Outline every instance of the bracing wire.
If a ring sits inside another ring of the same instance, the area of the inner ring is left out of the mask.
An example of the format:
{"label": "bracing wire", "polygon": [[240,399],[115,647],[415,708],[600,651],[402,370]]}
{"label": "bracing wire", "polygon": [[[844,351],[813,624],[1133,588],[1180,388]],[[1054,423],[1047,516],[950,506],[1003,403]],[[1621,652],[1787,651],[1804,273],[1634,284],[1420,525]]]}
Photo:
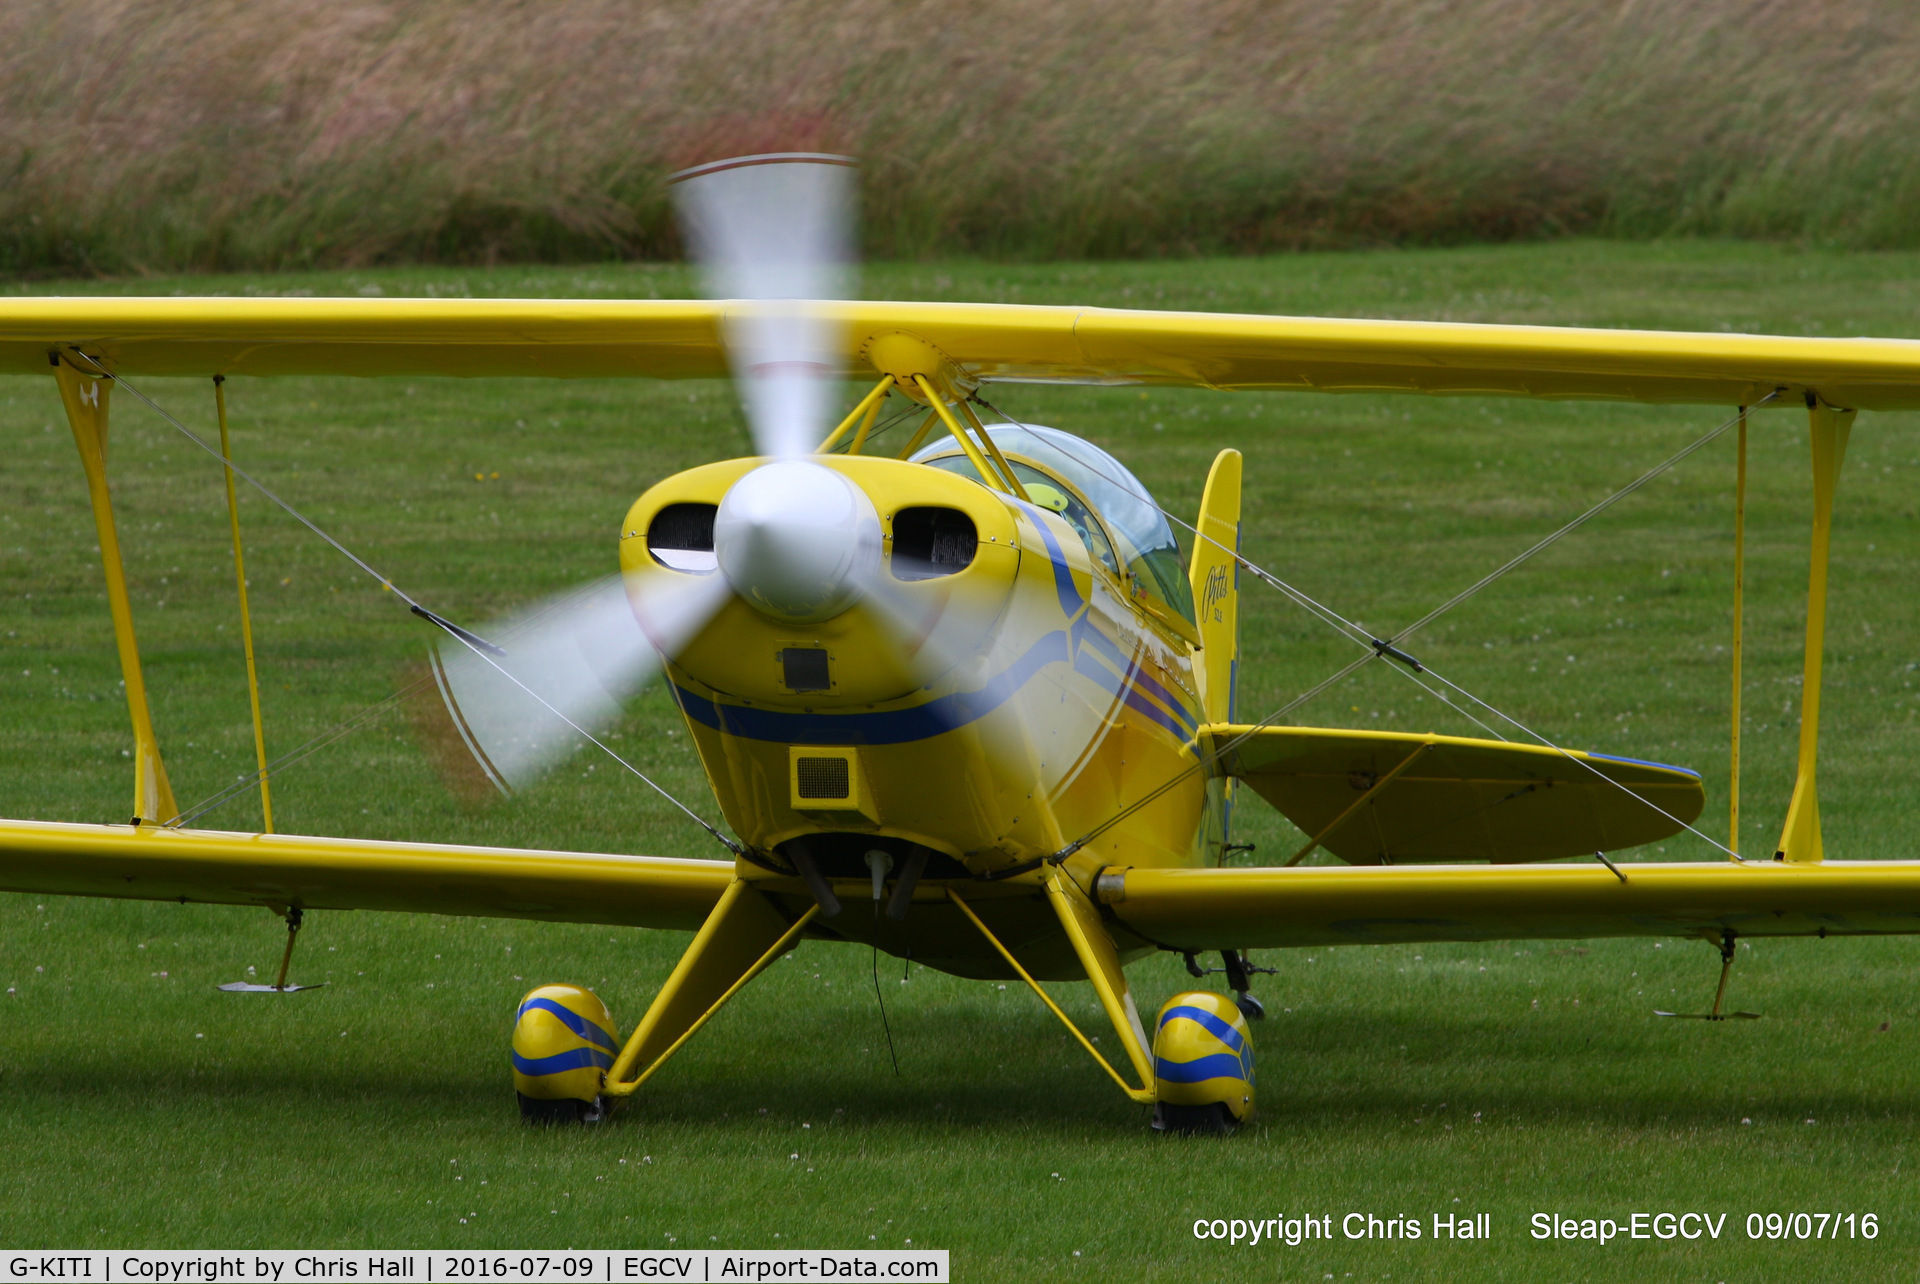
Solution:
{"label": "bracing wire", "polygon": [[[100,377],[112,380],[221,464],[307,528],[421,616],[454,638],[602,752],[659,794],[736,855],[742,848],[641,770],[505,670],[493,658],[501,650],[425,607],[386,576],[198,435],[148,395],[74,344],[68,349],[86,361]],[[298,760],[345,735],[374,714],[418,688],[418,682],[356,715],[281,759],[271,767]],[[231,786],[167,823],[177,828],[257,782],[258,772],[250,779],[243,777],[238,788]]]}
{"label": "bracing wire", "polygon": [[426,609],[384,575],[230,459],[223,457],[220,452],[125,378],[114,374],[100,361],[76,346],[70,344],[70,351],[86,360],[101,377],[108,378],[139,400],[195,444],[316,535],[411,608]]}
{"label": "bracing wire", "polygon": [[1649,800],[1635,793],[1623,783],[1614,780],[1589,762],[1580,758],[1502,710],[1495,707],[1436,673],[1437,679],[1462,696],[1485,709],[1492,715],[1505,721],[1546,748],[1550,749],[1631,795],[1647,806],[1736,860],[1740,859],[1733,849]]}
{"label": "bracing wire", "polygon": [[[877,942],[872,945],[872,975],[873,985],[894,1072],[897,1078],[901,1074],[896,1051],[885,1006],[884,998],[878,977],[877,966],[878,947]],[[877,918],[879,902],[875,901],[876,917]]]}
{"label": "bracing wire", "polygon": [[269,762],[264,772],[259,770],[236,777],[235,782],[196,804],[167,823],[168,827],[184,828],[194,820],[242,794],[252,792],[262,775],[275,775],[351,733],[388,709],[432,683],[432,678],[421,678],[374,704],[365,708],[294,749]]}
{"label": "bracing wire", "polygon": [[470,639],[463,631],[449,629],[449,634],[460,643],[583,738],[604,752],[609,757],[660,795],[737,856],[745,854],[745,848],[724,834],[663,787],[587,730],[498,664],[477,639]]}
{"label": "bracing wire", "polygon": [[[1223,551],[1261,580],[1337,631],[1366,647],[1368,651],[1212,751],[1197,756],[1196,762],[1056,852],[1050,859],[1061,861],[1198,772],[1213,766],[1238,746],[1377,658],[1392,657],[1408,667],[1392,666],[1496,738],[1506,739],[1477,717],[1418,680],[1416,673],[1429,674],[1438,682],[1534,740],[1567,758],[1731,856],[1731,849],[1651,802],[1508,714],[1405,654],[1396,645],[1441,617],[1740,424],[1748,412],[1779,398],[1777,389],[1721,423],[1387,639],[1381,639],[1257,565],[1125,484],[1077,455],[1075,461],[1151,505],[1167,517]],[[1024,425],[976,395],[974,399],[1012,425]]]}
{"label": "bracing wire", "polygon": [[[418,679],[318,734],[300,746],[269,762],[265,772],[257,771],[237,777],[234,783],[203,800],[167,824],[172,827],[184,827],[200,816],[255,788],[263,774],[275,775],[351,733],[402,701],[435,684],[433,676]],[[550,601],[541,609],[516,622],[510,631],[500,636],[506,642],[566,607],[574,599],[563,596]]]}
{"label": "bracing wire", "polygon": [[[910,403],[907,407],[875,426],[866,436],[866,443],[870,444],[903,421],[922,409],[917,403]],[[848,453],[843,448],[834,453]],[[850,436],[846,445],[851,446]]]}

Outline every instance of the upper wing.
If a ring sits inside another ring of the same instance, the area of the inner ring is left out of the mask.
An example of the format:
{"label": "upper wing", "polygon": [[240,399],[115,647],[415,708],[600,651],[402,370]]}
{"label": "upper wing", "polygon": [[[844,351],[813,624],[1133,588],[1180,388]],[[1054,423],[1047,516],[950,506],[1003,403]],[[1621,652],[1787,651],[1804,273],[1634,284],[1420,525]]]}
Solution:
{"label": "upper wing", "polygon": [[[1750,405],[1777,390],[1790,402],[1812,391],[1833,407],[1879,409],[1920,408],[1920,342],[1167,312],[1015,305],[852,302],[820,305],[843,323],[847,373],[869,372],[865,352],[876,339],[902,330],[935,345],[967,379],[1074,383],[1138,383],[1246,389],[1414,392]],[[124,374],[546,375],[568,377],[710,377],[727,373],[720,326],[730,303],[697,301],[165,298],[11,298],[0,301],[0,372],[44,371],[50,350],[76,344]]]}
{"label": "upper wing", "polygon": [[1729,929],[1742,936],[1920,933],[1920,862],[1624,864],[1624,882],[1597,861],[1583,865],[1374,868],[1127,869],[1102,872],[1095,894],[1124,924],[1153,943],[1181,950],[1647,935],[1718,935]]}
{"label": "upper wing", "polygon": [[521,918],[691,930],[699,927],[735,874],[732,862],[171,829],[155,826],[100,825],[0,820],[0,890],[190,902],[263,905],[275,909],[370,909]]}
{"label": "upper wing", "polygon": [[1478,859],[1505,862],[1541,860],[1636,846],[1670,836],[1695,819],[1705,805],[1701,779],[1688,769],[1588,753],[1452,736],[1291,727],[1260,728],[1216,724],[1201,728],[1202,748],[1211,754],[1227,744],[1218,769],[1243,781],[1344,861],[1364,864]]}

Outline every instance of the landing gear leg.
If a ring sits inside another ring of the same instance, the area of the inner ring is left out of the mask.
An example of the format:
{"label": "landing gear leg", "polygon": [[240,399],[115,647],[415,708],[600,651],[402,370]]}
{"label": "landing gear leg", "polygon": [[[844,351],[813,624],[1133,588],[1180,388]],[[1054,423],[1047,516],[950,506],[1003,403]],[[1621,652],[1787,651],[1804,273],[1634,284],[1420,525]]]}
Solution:
{"label": "landing gear leg", "polygon": [[1276,969],[1257,967],[1249,962],[1244,951],[1228,950],[1221,953],[1223,967],[1215,969],[1205,968],[1199,964],[1196,952],[1187,952],[1183,955],[1187,972],[1195,978],[1203,978],[1214,973],[1225,973],[1229,986],[1236,994],[1236,1007],[1247,1020],[1261,1020],[1265,1017],[1264,1005],[1250,993],[1252,973],[1272,974]]}
{"label": "landing gear leg", "polygon": [[1250,966],[1243,951],[1234,950],[1221,953],[1229,987],[1236,993],[1236,1006],[1247,1020],[1262,1020],[1265,1015],[1264,1006],[1251,993]]}
{"label": "landing gear leg", "polygon": [[[743,986],[793,946],[813,918],[824,913],[818,903],[789,924],[771,899],[738,878],[731,883],[606,1074],[602,1091],[609,1100],[630,1096],[644,1083]],[[833,914],[840,908],[835,898]]]}

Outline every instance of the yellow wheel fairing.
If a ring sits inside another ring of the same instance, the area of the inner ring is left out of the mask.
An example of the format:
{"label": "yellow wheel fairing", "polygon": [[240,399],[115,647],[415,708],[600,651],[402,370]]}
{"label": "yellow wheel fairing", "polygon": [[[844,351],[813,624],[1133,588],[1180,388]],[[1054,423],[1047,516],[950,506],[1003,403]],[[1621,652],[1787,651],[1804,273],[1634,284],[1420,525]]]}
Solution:
{"label": "yellow wheel fairing", "polygon": [[1224,1105],[1235,1121],[1243,1123],[1253,1115],[1255,1104],[1254,1054],[1247,1022],[1231,998],[1214,992],[1194,991],[1175,995],[1158,1013],[1153,1044],[1156,1098],[1161,1102],[1181,1106]]}
{"label": "yellow wheel fairing", "polygon": [[515,1089],[524,1097],[540,1100],[577,1100],[591,1103],[600,1095],[603,1078],[619,1050],[620,1038],[611,1013],[598,996],[580,986],[557,984],[535,988],[520,1003],[513,1032],[511,1056]]}

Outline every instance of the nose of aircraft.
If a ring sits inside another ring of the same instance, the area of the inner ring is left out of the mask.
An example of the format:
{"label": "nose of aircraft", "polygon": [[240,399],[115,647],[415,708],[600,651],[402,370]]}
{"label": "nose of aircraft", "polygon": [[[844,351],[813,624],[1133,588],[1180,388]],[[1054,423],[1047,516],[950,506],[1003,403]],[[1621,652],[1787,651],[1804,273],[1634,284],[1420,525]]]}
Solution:
{"label": "nose of aircraft", "polygon": [[877,513],[866,494],[838,472],[805,460],[786,460],[760,466],[736,482],[721,500],[714,524],[714,545],[720,569],[736,592],[757,610],[778,620],[796,623],[818,623],[842,613],[858,598],[863,581],[879,566],[881,534]]}

